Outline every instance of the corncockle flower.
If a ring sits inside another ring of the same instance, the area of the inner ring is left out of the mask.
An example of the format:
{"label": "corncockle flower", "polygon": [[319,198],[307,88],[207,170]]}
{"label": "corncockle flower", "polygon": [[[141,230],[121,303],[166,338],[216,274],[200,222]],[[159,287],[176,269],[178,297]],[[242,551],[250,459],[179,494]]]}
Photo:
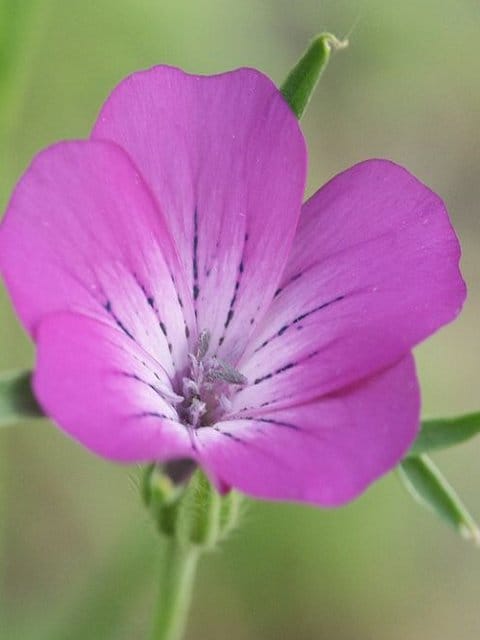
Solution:
{"label": "corncockle flower", "polygon": [[384,159],[362,162],[334,178],[302,206],[306,169],[305,143],[295,117],[271,80],[249,68],[211,77],[192,76],[174,68],[158,67],[130,76],[116,88],[107,101],[88,141],[62,142],[39,154],[18,184],[0,230],[0,265],[18,314],[38,347],[34,389],[45,411],[66,432],[98,455],[124,463],[190,459],[201,465],[220,490],[235,487],[256,497],[305,501],[324,506],[337,505],[357,496],[367,485],[398,463],[414,438],[419,421],[419,394],[411,348],[457,315],[466,294],[458,266],[460,248],[441,200],[404,169]]}

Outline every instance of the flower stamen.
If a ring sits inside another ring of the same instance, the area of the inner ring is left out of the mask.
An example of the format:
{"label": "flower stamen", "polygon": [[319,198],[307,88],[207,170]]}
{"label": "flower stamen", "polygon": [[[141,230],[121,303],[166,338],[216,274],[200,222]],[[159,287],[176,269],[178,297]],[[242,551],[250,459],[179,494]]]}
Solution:
{"label": "flower stamen", "polygon": [[231,400],[232,386],[244,386],[248,384],[247,378],[239,371],[215,355],[207,357],[210,344],[210,333],[204,329],[199,335],[197,346],[194,353],[189,354],[190,367],[186,375],[182,378],[181,400],[178,410],[181,419],[185,425],[196,428],[212,424],[220,419],[231,407]]}

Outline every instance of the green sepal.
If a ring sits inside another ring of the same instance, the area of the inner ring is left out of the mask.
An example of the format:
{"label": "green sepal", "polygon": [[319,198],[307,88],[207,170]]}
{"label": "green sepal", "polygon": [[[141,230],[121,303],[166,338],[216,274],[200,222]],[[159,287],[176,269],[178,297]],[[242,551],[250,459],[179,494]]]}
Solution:
{"label": "green sepal", "polygon": [[174,536],[176,531],[178,515],[178,508],[185,489],[184,485],[175,485],[167,474],[163,472],[161,468],[153,464],[146,468],[143,476],[142,487],[142,495],[144,502],[148,508],[157,527],[159,533],[168,537]]}
{"label": "green sepal", "polygon": [[201,470],[197,469],[191,478],[187,488],[182,498],[178,514],[176,536],[181,543],[189,543],[204,549],[213,549],[219,540],[220,525],[221,497]]}
{"label": "green sepal", "polygon": [[422,421],[420,431],[411,449],[408,454],[408,457],[415,456],[435,450],[445,448],[462,443],[480,433],[480,412],[470,414],[458,417],[442,419],[435,419]]}
{"label": "green sepal", "polygon": [[243,496],[232,489],[227,495],[223,496],[221,500],[220,511],[219,533],[221,539],[227,538],[231,531],[235,529],[241,515],[241,508],[243,504]]}
{"label": "green sepal", "polygon": [[399,476],[408,493],[418,502],[436,514],[459,533],[464,538],[480,546],[480,529],[454,490],[430,458],[426,454],[405,459],[399,467]]}
{"label": "green sepal", "polygon": [[8,426],[16,423],[28,418],[36,418],[43,417],[43,411],[36,400],[32,390],[31,381],[32,375],[30,371],[18,371],[2,374],[0,378],[0,426]]}
{"label": "green sepal", "polygon": [[348,43],[347,41],[340,41],[333,35],[329,33],[322,33],[314,39],[304,54],[290,72],[280,88],[282,94],[299,120],[304,113],[319,80],[328,63],[332,49],[340,49],[346,47]]}
{"label": "green sepal", "polygon": [[183,546],[194,546],[204,550],[213,549],[218,542],[225,539],[230,531],[234,528],[238,518],[240,496],[231,492],[224,496],[220,495],[204,473],[198,468],[187,478],[179,482],[174,481],[166,466],[151,465],[145,469],[142,484],[142,493],[144,501],[150,512],[160,533],[179,542]]}

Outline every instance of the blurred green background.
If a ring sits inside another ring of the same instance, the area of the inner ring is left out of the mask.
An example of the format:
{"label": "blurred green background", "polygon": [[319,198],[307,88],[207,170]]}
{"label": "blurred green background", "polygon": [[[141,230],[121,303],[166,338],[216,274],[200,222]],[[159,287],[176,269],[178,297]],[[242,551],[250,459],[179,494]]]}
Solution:
{"label": "blurred green background", "polygon": [[[334,56],[302,124],[310,147],[310,191],[340,170],[366,157],[387,157],[405,165],[444,197],[463,244],[463,271],[471,293],[462,318],[417,350],[425,416],[454,414],[479,408],[480,220],[480,83],[480,6],[477,0],[425,0],[421,2],[280,0],[0,0],[0,200],[3,210],[10,189],[35,152],[58,139],[86,137],[103,100],[118,81],[132,71],[159,63],[178,65],[192,72],[213,73],[241,66],[257,66],[279,83],[314,34],[328,28],[340,37],[350,35],[350,48]],[[389,476],[349,507],[329,512],[293,505],[249,504],[241,528],[227,544],[201,564],[188,635],[191,640],[353,639],[357,640],[476,639],[480,636],[480,554],[407,499],[394,476]],[[93,457],[45,422],[0,431],[0,561],[2,578],[0,640],[129,640],[146,637],[154,595],[160,547],[138,497],[135,469],[120,468]],[[474,512],[480,517],[479,441],[434,457]],[[17,323],[3,289],[0,293],[0,370],[32,365],[32,348]]]}

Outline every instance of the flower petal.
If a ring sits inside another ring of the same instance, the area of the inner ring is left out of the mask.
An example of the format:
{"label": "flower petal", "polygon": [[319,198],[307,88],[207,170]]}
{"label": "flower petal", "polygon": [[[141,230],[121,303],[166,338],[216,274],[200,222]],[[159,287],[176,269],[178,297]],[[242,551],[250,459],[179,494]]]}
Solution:
{"label": "flower petal", "polygon": [[396,465],[410,446],[417,432],[419,421],[419,393],[413,360],[409,355],[391,368],[353,387],[298,407],[260,413],[220,423],[214,428],[205,428],[197,431],[202,461],[217,480],[255,497],[272,500],[294,500],[326,507],[337,506],[355,498],[371,483]]}
{"label": "flower petal", "polygon": [[457,315],[465,297],[465,287],[458,268],[460,248],[443,204],[437,196],[404,169],[390,162],[374,160],[359,164],[336,177],[310,199],[304,207],[293,249],[280,287],[270,309],[255,334],[243,359],[242,372],[252,384],[236,396],[234,408],[238,409],[272,403],[283,406],[304,402],[357,381],[392,364],[419,342]]}
{"label": "flower petal", "polygon": [[103,108],[92,135],[96,139],[113,140],[127,151],[141,171],[167,218],[185,268],[195,303],[199,330],[209,330],[212,337],[211,348],[233,364],[243,350],[252,327],[267,307],[278,284],[293,238],[303,195],[306,167],[305,144],[295,117],[279,92],[267,77],[252,69],[243,69],[211,77],[188,75],[178,69],[161,66],[130,76],[115,89]]}
{"label": "flower petal", "polygon": [[186,323],[194,327],[193,306],[173,244],[164,222],[140,176],[125,152],[110,142],[68,142],[56,145],[39,154],[17,186],[0,229],[0,265],[20,318],[34,337],[37,325],[44,316],[54,312],[72,310],[104,319],[159,358],[170,375],[187,357]]}
{"label": "flower petal", "polygon": [[125,462],[140,462],[159,461],[176,457],[195,457],[187,429],[178,423],[176,412],[167,398],[172,393],[168,377],[160,365],[120,330],[96,319],[72,313],[52,314],[40,324],[37,336],[38,343],[37,362],[34,377],[34,391],[45,412],[68,434],[92,451],[105,458]]}

